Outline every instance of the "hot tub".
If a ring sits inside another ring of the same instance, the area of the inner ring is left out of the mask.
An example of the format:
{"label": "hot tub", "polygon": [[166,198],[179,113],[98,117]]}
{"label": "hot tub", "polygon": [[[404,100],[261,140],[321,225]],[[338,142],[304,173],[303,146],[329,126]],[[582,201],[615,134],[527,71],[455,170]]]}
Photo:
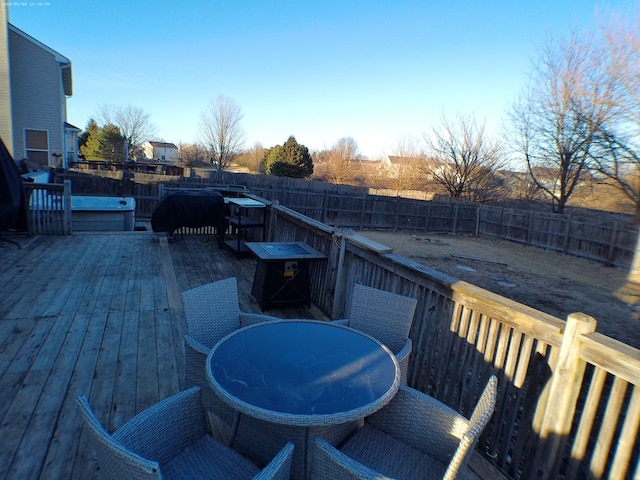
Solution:
{"label": "hot tub", "polygon": [[135,199],[132,197],[108,197],[71,195],[72,223],[72,231],[134,231],[135,221]]}

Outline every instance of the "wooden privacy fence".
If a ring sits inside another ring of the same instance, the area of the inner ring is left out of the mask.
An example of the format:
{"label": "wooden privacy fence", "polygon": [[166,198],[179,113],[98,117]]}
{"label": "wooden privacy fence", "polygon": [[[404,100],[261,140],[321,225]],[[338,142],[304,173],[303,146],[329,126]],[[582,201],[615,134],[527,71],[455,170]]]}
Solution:
{"label": "wooden privacy fence", "polygon": [[337,319],[344,314],[354,282],[418,298],[418,305],[410,335],[413,343],[408,383],[469,416],[490,375],[495,373],[499,379],[499,392],[496,410],[478,445],[478,451],[506,475],[513,479],[582,478],[637,478],[640,473],[640,351],[634,348],[595,332],[596,320],[580,313],[572,314],[564,321],[467,283],[459,281],[395,254],[387,247],[329,226],[274,203],[270,208],[268,238],[272,241],[303,241],[327,255],[328,261],[314,265],[312,275],[312,300],[328,315]]}
{"label": "wooden privacy fence", "polygon": [[577,256],[617,266],[629,266],[632,262],[638,230],[631,224],[618,221],[598,223],[575,217],[571,214],[563,215],[542,212],[500,208],[482,205],[478,207],[478,225],[476,233]]}
{"label": "wooden privacy fence", "polygon": [[45,183],[47,184],[33,183],[23,183],[28,204],[28,228],[30,234],[43,234],[68,235],[72,233],[71,218],[71,184],[70,180],[65,180],[63,184]]}
{"label": "wooden privacy fence", "polygon": [[[638,230],[633,224],[620,221],[596,221],[574,215],[564,215],[535,211],[511,209],[468,203],[445,201],[430,201],[396,196],[372,195],[367,188],[328,184],[312,181],[266,176],[213,171],[209,179],[197,177],[161,182],[168,188],[218,187],[241,186],[247,187],[251,193],[279,203],[307,216],[333,226],[358,230],[376,229],[413,231],[417,232],[486,235],[568,254],[626,268],[632,264]],[[98,194],[136,197],[136,219],[149,219],[158,202],[159,183],[138,183],[128,178],[118,180],[65,171],[63,178],[72,179],[75,194]]]}

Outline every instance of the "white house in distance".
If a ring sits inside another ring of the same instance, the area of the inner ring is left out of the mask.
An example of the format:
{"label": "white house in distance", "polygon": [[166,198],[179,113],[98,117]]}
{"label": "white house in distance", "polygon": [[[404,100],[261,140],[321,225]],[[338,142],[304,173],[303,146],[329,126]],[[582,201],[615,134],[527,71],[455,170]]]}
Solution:
{"label": "white house in distance", "polygon": [[140,146],[143,152],[145,159],[165,163],[178,163],[179,159],[179,151],[177,146],[173,143],[150,141],[145,141]]}
{"label": "white house in distance", "polygon": [[0,136],[15,160],[25,159],[45,166],[66,168],[77,159],[79,129],[67,122],[66,98],[72,96],[72,77],[70,60],[16,27],[8,23],[8,14],[9,3],[0,4]]}

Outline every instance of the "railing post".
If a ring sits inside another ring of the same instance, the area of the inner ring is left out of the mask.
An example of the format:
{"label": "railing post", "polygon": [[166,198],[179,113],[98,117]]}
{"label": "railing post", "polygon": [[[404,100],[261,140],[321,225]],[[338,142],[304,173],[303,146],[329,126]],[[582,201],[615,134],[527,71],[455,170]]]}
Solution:
{"label": "railing post", "polygon": [[271,242],[275,241],[275,233],[277,226],[277,221],[276,214],[277,216],[276,208],[279,204],[279,200],[274,200],[270,206],[267,206],[269,213],[269,219],[266,233],[267,241]]}
{"label": "railing post", "polygon": [[72,220],[71,197],[71,181],[68,179],[64,180],[63,201],[63,234],[68,235],[72,235]]}
{"label": "railing post", "polygon": [[632,262],[629,274],[627,280],[628,284],[640,285],[640,232],[639,232],[636,239],[636,244]]}
{"label": "railing post", "polygon": [[[344,264],[344,260],[346,249],[346,239],[344,233],[340,233],[340,243],[336,276],[335,281],[334,297],[333,300],[331,318],[334,319],[342,318],[344,316],[345,286],[344,277],[345,279]],[[332,249],[335,244],[335,242],[332,242]],[[336,232],[334,236],[338,233]]]}
{"label": "railing post", "polygon": [[593,317],[580,313],[572,313],[568,317],[555,369],[550,380],[549,391],[541,426],[539,444],[533,464],[535,468],[534,477],[542,479],[550,478],[559,459],[559,455],[570,431],[575,412],[577,399],[582,385],[586,362],[580,359],[580,351],[581,337],[586,334],[592,333],[596,331],[597,322]]}

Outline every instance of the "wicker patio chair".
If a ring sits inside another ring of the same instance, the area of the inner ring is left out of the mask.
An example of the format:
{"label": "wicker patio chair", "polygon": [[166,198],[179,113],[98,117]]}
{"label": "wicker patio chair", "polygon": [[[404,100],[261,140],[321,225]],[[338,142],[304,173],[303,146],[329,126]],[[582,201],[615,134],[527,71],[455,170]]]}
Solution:
{"label": "wicker patio chair", "polygon": [[470,475],[466,465],[480,434],[492,416],[495,406],[497,386],[497,379],[492,375],[469,420],[459,413],[427,395],[403,385],[392,401],[382,409],[367,418],[364,426],[338,449],[321,437],[316,437],[313,461],[313,479],[377,479],[384,478],[403,479],[439,479],[452,480]]}
{"label": "wicker patio chair", "polygon": [[85,396],[78,397],[76,401],[80,408],[89,433],[88,447],[92,449],[97,466],[98,477],[104,479],[165,479],[251,479],[288,479],[290,475],[291,460],[294,448],[291,443],[284,446],[262,470],[256,465],[236,451],[216,440],[209,434],[199,388],[193,387],[165,399],[143,411],[128,421],[110,435],[95,415]]}
{"label": "wicker patio chair", "polygon": [[215,425],[215,435],[229,445],[232,439],[233,427],[236,417],[236,411],[221,400],[211,389],[206,378],[205,370],[206,360],[213,346],[225,336],[241,327],[266,321],[281,320],[276,317],[260,314],[240,312],[236,277],[225,279],[200,286],[181,293],[187,326],[187,333],[184,337],[185,343],[185,387],[200,386],[202,390],[203,403],[208,412],[216,417],[210,418]]}
{"label": "wicker patio chair", "polygon": [[359,330],[372,336],[384,344],[395,354],[400,366],[401,384],[407,385],[409,355],[412,350],[412,342],[409,335],[417,303],[415,298],[400,295],[359,284],[354,284],[351,299],[346,319],[335,320],[335,322]]}

